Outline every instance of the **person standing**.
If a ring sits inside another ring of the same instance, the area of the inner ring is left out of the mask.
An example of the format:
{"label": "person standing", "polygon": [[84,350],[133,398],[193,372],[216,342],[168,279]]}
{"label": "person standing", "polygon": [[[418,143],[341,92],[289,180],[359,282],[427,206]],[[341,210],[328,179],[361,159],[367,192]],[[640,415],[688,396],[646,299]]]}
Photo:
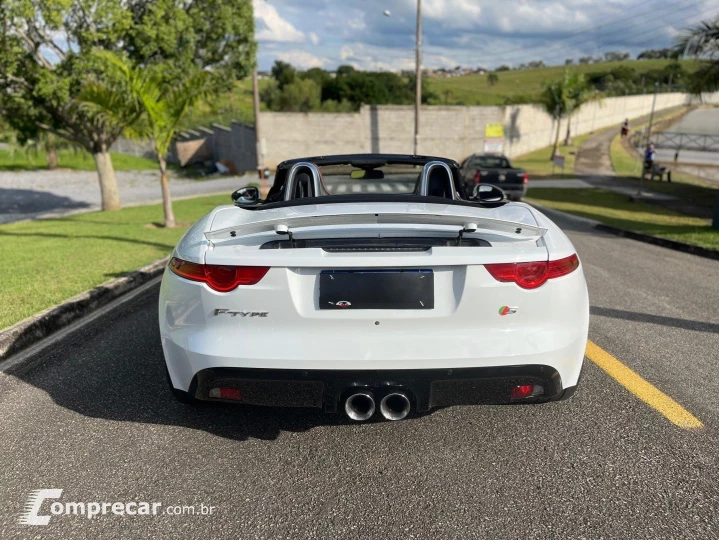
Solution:
{"label": "person standing", "polygon": [[629,120],[625,119],[621,126],[621,137],[625,139],[628,135],[629,131]]}
{"label": "person standing", "polygon": [[656,154],[654,144],[650,143],[647,147],[644,157],[644,175],[648,172],[651,176],[653,169]]}

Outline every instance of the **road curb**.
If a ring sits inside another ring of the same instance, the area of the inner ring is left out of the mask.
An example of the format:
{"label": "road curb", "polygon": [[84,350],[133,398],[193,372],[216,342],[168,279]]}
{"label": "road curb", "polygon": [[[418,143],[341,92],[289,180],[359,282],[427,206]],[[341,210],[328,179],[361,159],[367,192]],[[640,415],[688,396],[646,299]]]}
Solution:
{"label": "road curb", "polygon": [[141,286],[162,273],[169,260],[168,255],[121,277],[113,279],[85,292],[79,294],[56,306],[52,307],[23,320],[0,332],[0,361],[4,360],[69,325],[73,322],[108,304],[119,297]]}
{"label": "road curb", "polygon": [[719,260],[719,250],[707,248],[674,240],[659,237],[630,230],[620,228],[605,224],[601,222],[547,207],[543,205],[532,202],[531,205],[547,215],[557,214],[563,217],[592,227],[601,231],[616,235],[674,250],[714,260]]}
{"label": "road curb", "polygon": [[719,250],[710,249],[678,241],[655,236],[615,227],[601,223],[599,223],[594,227],[599,230],[620,236],[656,245],[677,251],[687,253],[714,260],[719,260]]}

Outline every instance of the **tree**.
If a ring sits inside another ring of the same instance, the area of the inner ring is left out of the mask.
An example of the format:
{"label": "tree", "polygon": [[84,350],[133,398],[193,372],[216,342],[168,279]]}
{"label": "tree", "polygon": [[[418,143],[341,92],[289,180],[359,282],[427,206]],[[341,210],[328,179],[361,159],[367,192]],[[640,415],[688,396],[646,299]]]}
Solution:
{"label": "tree", "polygon": [[571,73],[565,72],[564,82],[568,99],[567,108],[567,125],[564,145],[569,146],[571,135],[571,116],[583,106],[586,102],[600,100],[600,95],[587,80],[583,74]]}
{"label": "tree", "polygon": [[[107,123],[97,121],[87,109],[78,106],[75,100],[87,78],[101,75],[103,69],[91,52],[95,49],[124,51],[133,62],[143,66],[157,65],[166,80],[180,77],[196,68],[210,68],[219,75],[216,80],[228,89],[234,80],[246,76],[254,61],[255,43],[253,37],[252,5],[250,0],[196,0],[192,2],[131,0],[43,0],[1,0],[0,10],[3,22],[0,50],[0,112],[23,123],[25,127],[50,132],[74,143],[92,154],[97,167],[103,210],[117,209],[120,204],[109,148],[125,129],[118,124],[111,128]],[[129,114],[121,119],[126,126],[135,119]]]}
{"label": "tree", "polygon": [[[174,228],[176,224],[167,179],[167,156],[181,120],[191,105],[199,99],[210,95],[215,85],[209,72],[196,70],[181,81],[168,81],[163,78],[157,66],[144,67],[134,64],[125,57],[109,51],[99,51],[95,55],[103,69],[103,74],[95,80],[85,83],[77,99],[81,107],[92,114],[99,122],[111,129],[121,126],[130,137],[151,139],[159,164],[165,228]],[[134,120],[128,124],[124,119],[130,114]]]}
{"label": "tree", "polygon": [[566,71],[564,78],[558,81],[554,81],[546,83],[540,97],[538,104],[557,124],[556,133],[550,160],[553,160],[556,155],[559,142],[561,120],[567,116],[572,107],[572,99],[568,82],[568,74]]}
{"label": "tree", "polygon": [[487,82],[489,86],[494,86],[499,80],[499,76],[495,73],[493,72],[488,74],[487,78]]}
{"label": "tree", "polygon": [[280,60],[276,60],[271,70],[273,78],[277,81],[279,89],[282,90],[285,86],[294,83],[296,76],[296,69],[290,64]]}
{"label": "tree", "polygon": [[699,58],[699,64],[696,70],[689,78],[688,89],[694,94],[700,94],[704,92],[712,92],[719,89],[719,60],[717,56],[719,52],[719,16],[711,21],[705,21],[682,32],[677,40],[675,50],[677,54]]}

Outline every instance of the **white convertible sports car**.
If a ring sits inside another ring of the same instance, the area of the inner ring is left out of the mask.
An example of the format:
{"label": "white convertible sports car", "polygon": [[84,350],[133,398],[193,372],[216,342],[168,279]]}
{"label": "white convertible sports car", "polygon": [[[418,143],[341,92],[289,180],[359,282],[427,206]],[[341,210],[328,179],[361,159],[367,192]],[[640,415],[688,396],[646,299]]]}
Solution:
{"label": "white convertible sports car", "polygon": [[[450,405],[542,402],[565,399],[573,394],[580,378],[588,330],[589,308],[585,279],[575,249],[565,234],[542,213],[525,204],[508,202],[497,187],[479,184],[471,195],[465,194],[457,162],[443,158],[401,155],[363,154],[297,159],[281,163],[266,199],[261,200],[255,187],[240,188],[231,196],[235,204],[217,207],[193,225],[178,244],[163,277],[159,303],[160,331],[171,389],[180,401],[211,400],[275,406],[316,407],[332,412],[342,410],[354,421],[368,420],[377,410],[385,419],[400,420],[412,412]],[[402,194],[395,191],[401,185],[414,186]]]}

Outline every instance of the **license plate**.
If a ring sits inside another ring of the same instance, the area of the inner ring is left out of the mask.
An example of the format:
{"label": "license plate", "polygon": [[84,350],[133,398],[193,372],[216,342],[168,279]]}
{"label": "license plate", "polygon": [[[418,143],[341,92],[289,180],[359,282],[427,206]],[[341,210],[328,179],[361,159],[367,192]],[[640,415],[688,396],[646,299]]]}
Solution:
{"label": "license plate", "polygon": [[321,272],[319,288],[319,309],[338,309],[342,310],[363,309],[434,309],[434,275],[431,269],[399,269],[397,270],[326,270]]}

